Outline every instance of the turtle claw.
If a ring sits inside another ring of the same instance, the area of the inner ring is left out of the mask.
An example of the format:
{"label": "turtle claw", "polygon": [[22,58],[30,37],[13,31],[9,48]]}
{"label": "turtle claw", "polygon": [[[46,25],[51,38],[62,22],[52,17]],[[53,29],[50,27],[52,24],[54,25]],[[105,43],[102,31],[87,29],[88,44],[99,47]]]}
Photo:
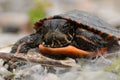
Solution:
{"label": "turtle claw", "polygon": [[8,65],[7,70],[12,72],[14,70],[11,68],[11,64],[12,66],[14,64],[13,60],[5,60],[3,64],[3,66],[4,66]]}
{"label": "turtle claw", "polygon": [[18,62],[18,61],[14,59],[9,59],[11,60],[5,60],[3,64],[3,66],[6,66],[7,64],[8,68],[7,66],[7,70],[12,72],[13,70],[14,69],[18,67],[16,67],[17,65],[15,67],[15,63]]}
{"label": "turtle claw", "polygon": [[3,62],[3,66],[5,66],[9,61],[10,60],[6,60]]}

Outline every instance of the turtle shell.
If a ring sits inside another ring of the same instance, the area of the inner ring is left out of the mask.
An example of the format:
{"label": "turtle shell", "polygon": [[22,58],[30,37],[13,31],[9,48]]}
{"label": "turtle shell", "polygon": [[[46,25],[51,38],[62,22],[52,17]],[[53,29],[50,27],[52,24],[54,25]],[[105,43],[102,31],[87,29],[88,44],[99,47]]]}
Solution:
{"label": "turtle shell", "polygon": [[105,39],[109,39],[113,38],[112,39],[114,38],[114,40],[120,40],[120,30],[118,30],[110,25],[109,24],[98,17],[94,15],[93,14],[78,10],[73,10],[68,12],[67,12],[63,14],[57,15],[52,17],[44,18],[35,23],[35,26],[34,27],[36,30],[40,28],[39,27],[43,24],[43,21],[53,19],[64,19],[78,25],[80,27],[87,30],[99,35]]}

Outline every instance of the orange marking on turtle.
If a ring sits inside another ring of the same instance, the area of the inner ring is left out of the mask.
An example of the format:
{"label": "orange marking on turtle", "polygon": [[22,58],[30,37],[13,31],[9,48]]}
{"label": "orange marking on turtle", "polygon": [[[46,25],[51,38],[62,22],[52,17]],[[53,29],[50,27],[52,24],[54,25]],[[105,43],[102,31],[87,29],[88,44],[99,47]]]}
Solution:
{"label": "orange marking on turtle", "polygon": [[53,55],[57,56],[61,56],[61,55],[73,58],[75,58],[83,56],[87,57],[90,56],[90,52],[89,52],[82,50],[79,49],[73,46],[70,46],[58,48],[54,48],[44,47],[43,45],[39,45],[39,47],[40,51],[44,54]]}
{"label": "orange marking on turtle", "polygon": [[88,42],[89,42],[93,44],[95,44],[95,43],[88,39],[84,36],[80,35],[76,35],[76,37],[79,37]]}
{"label": "orange marking on turtle", "polygon": [[39,28],[43,23],[44,22],[40,21],[35,23],[33,28],[37,30],[38,28],[39,30]]}
{"label": "orange marking on turtle", "polygon": [[106,38],[107,41],[109,39],[113,36],[110,34],[108,34]]}
{"label": "orange marking on turtle", "polygon": [[104,34],[104,33],[100,31],[99,34],[100,35]]}
{"label": "orange marking on turtle", "polygon": [[77,22],[78,25],[82,24],[78,22]]}
{"label": "orange marking on turtle", "polygon": [[51,20],[53,18],[50,17],[48,18],[47,19],[47,20]]}
{"label": "orange marking on turtle", "polygon": [[[114,40],[118,41],[119,39],[120,41],[120,37],[114,36]],[[113,36],[112,35],[112,37],[113,37]]]}
{"label": "orange marking on turtle", "polygon": [[44,54],[56,56],[62,56],[60,55],[69,57],[73,58],[86,57],[91,57],[101,54],[103,54],[101,55],[105,54],[105,53],[107,49],[106,48],[102,48],[99,50],[95,52],[90,52],[82,50],[70,45],[65,47],[58,48],[54,48],[46,47],[42,45],[39,45],[39,47],[40,51]]}
{"label": "orange marking on turtle", "polygon": [[88,29],[90,30],[94,29],[90,26],[88,26]]}
{"label": "orange marking on turtle", "polygon": [[67,18],[63,18],[64,20],[71,21],[71,19]]}
{"label": "orange marking on turtle", "polygon": [[32,28],[37,29],[39,28],[39,26],[35,26]]}
{"label": "orange marking on turtle", "polygon": [[103,55],[107,52],[107,48],[102,48],[94,52],[95,53],[91,56]]}

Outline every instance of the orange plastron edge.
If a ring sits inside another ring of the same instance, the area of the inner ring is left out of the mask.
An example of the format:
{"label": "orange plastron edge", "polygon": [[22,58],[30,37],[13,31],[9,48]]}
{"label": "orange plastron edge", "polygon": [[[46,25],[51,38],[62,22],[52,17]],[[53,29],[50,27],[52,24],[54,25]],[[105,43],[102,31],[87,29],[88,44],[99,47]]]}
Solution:
{"label": "orange plastron edge", "polygon": [[100,53],[104,54],[106,50],[107,49],[101,49],[95,52],[90,52],[82,50],[70,45],[65,47],[58,48],[54,48],[46,47],[42,45],[39,45],[39,50],[40,48],[41,53],[49,55],[57,56],[61,56],[61,55],[73,58],[86,57],[95,56]]}

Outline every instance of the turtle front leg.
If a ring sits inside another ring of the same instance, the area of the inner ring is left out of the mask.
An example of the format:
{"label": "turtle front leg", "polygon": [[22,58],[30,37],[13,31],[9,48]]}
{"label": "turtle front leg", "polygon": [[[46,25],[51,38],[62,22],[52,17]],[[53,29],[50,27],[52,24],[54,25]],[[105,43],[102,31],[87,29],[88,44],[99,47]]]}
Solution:
{"label": "turtle front leg", "polygon": [[41,38],[40,34],[34,33],[35,34],[31,34],[28,36],[24,37],[15,43],[12,48],[10,52],[13,53],[27,53],[29,49],[38,47],[39,43],[41,42]]}
{"label": "turtle front leg", "polygon": [[[29,49],[35,48],[38,47],[39,43],[41,43],[41,38],[40,34],[34,33],[35,34],[31,34],[28,36],[24,37],[15,43],[12,48],[10,52],[14,54],[21,53],[25,54],[26,53],[27,53]],[[8,68],[6,68],[10,71],[12,71],[13,70],[15,66],[12,66],[16,63],[17,63],[21,65],[23,64],[24,66],[23,62],[22,64],[18,61],[14,59],[9,59],[11,60],[5,60],[3,64],[3,66],[6,64],[8,64]]]}

